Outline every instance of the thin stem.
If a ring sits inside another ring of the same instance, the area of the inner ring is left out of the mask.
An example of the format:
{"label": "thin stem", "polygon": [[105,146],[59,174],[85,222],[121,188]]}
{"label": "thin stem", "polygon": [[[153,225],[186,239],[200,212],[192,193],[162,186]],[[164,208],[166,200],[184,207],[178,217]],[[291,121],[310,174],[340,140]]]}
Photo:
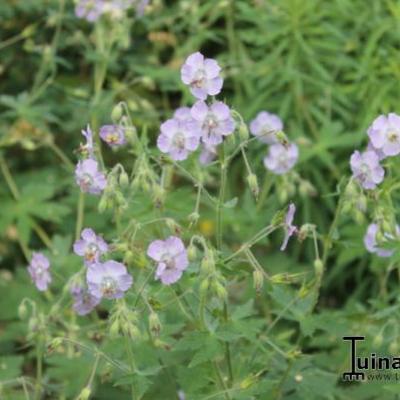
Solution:
{"label": "thin stem", "polygon": [[[136,369],[136,366],[134,360],[133,352],[130,340],[130,339],[126,334],[125,338],[126,350],[127,350],[130,366],[130,372],[133,379],[133,375]],[[131,388],[131,394],[132,400],[137,400],[135,386],[133,382],[132,381]]]}
{"label": "thin stem", "polygon": [[220,191],[217,205],[216,220],[216,231],[217,247],[220,251],[222,247],[222,240],[223,232],[222,234],[223,227],[222,214],[222,210],[224,202],[226,185],[227,175],[227,164],[225,163],[224,150],[223,145],[221,148],[220,156],[221,172],[221,176]]}
{"label": "thin stem", "polygon": [[219,384],[224,393],[224,396],[226,400],[230,400],[231,398],[222,376],[220,369],[216,361],[213,361],[212,364],[214,368]]}
{"label": "thin stem", "polygon": [[74,170],[75,166],[74,165],[66,155],[63,151],[57,144],[52,141],[48,143],[49,148],[56,154],[69,170]]}
{"label": "thin stem", "polygon": [[[228,366],[229,379],[229,383],[230,387],[232,387],[234,380],[233,370],[232,365],[232,360],[231,355],[230,346],[229,342],[225,342],[225,355]],[[224,319],[225,323],[227,323],[229,319],[228,312],[228,306],[227,301],[224,302],[223,311]]]}
{"label": "thin stem", "polygon": [[35,398],[36,400],[40,400],[41,398],[41,392],[42,372],[42,350],[41,346],[42,344],[40,340],[39,340],[36,345],[36,377],[35,394]]}

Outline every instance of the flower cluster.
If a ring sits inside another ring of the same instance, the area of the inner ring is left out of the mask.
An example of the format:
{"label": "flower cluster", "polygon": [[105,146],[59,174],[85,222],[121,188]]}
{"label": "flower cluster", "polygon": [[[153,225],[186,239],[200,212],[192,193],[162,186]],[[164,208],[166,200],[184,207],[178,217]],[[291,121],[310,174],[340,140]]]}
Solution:
{"label": "flower cluster", "polygon": [[143,15],[145,7],[149,4],[149,0],[78,0],[75,9],[76,17],[85,19],[89,22],[94,22],[104,15],[107,15],[114,19],[120,19],[129,8],[135,8],[138,16]]}
{"label": "flower cluster", "polygon": [[232,134],[235,129],[235,122],[227,105],[220,101],[207,102],[208,96],[214,96],[220,93],[224,81],[220,75],[221,69],[216,60],[205,58],[201,53],[197,52],[187,58],[181,69],[181,77],[184,84],[188,85],[192,94],[198,100],[191,108],[183,107],[176,110],[173,117],[162,124],[157,142],[157,146],[161,152],[169,154],[171,158],[177,161],[184,160],[202,144],[202,151],[199,162],[205,164],[211,161],[216,153],[216,146],[222,143],[224,137]]}
{"label": "flower cluster", "polygon": [[265,167],[274,174],[281,175],[286,173],[293,168],[297,161],[299,154],[297,145],[294,143],[288,143],[279,139],[279,135],[283,130],[283,121],[276,115],[262,110],[250,123],[250,132],[262,142],[270,145],[268,153],[264,160]]}

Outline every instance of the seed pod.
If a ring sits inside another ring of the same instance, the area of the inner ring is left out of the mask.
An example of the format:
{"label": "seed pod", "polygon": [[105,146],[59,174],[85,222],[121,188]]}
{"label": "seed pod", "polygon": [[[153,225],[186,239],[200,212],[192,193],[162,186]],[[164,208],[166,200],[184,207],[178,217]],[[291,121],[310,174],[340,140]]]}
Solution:
{"label": "seed pod", "polygon": [[242,141],[246,141],[249,137],[249,133],[247,125],[245,123],[241,123],[239,129],[239,136]]}
{"label": "seed pod", "polygon": [[78,397],[77,400],[88,400],[90,397],[91,393],[91,389],[89,387],[85,387],[81,392]]}
{"label": "seed pod", "polygon": [[129,178],[128,174],[124,171],[122,173],[121,171],[119,178],[119,182],[120,186],[124,188],[128,186],[129,184]]}
{"label": "seed pod", "polygon": [[123,114],[123,108],[121,103],[118,103],[113,109],[111,115],[111,117],[114,122],[118,122],[121,118]]}
{"label": "seed pod", "polygon": [[257,177],[255,174],[252,173],[248,175],[247,179],[250,189],[255,197],[257,198],[259,194],[259,187]]}
{"label": "seed pod", "polygon": [[209,286],[209,280],[207,279],[205,279],[201,281],[200,288],[199,287],[200,294],[201,296],[205,296],[207,294]]}
{"label": "seed pod", "polygon": [[20,319],[23,320],[26,318],[28,310],[27,309],[25,302],[21,302],[18,308],[18,314]]}
{"label": "seed pod", "polygon": [[253,272],[253,284],[254,288],[258,294],[260,292],[263,286],[264,282],[264,277],[262,273],[262,272],[257,269],[256,268]]}
{"label": "seed pod", "polygon": [[196,260],[197,256],[197,250],[196,248],[192,243],[188,248],[187,252],[189,261],[192,262]]}
{"label": "seed pod", "polygon": [[323,260],[317,259],[314,262],[314,266],[315,272],[318,277],[322,276],[323,272],[323,268],[324,268],[322,261]]}

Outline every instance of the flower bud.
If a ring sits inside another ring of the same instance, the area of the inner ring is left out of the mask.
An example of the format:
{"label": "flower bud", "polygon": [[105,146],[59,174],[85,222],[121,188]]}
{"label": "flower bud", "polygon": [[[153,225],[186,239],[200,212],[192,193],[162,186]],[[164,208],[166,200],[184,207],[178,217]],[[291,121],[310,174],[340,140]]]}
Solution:
{"label": "flower bud", "polygon": [[98,209],[99,213],[103,213],[108,207],[108,197],[107,195],[103,195],[100,200],[99,204],[98,205]]}
{"label": "flower bud", "polygon": [[119,182],[120,186],[124,188],[129,186],[129,178],[128,174],[124,171],[119,175]]}
{"label": "flower bud", "polygon": [[259,193],[259,188],[257,178],[258,177],[254,174],[252,173],[247,176],[247,179],[250,189],[255,197],[257,198]]}
{"label": "flower bud", "polygon": [[199,213],[195,212],[194,212],[190,214],[188,218],[190,222],[190,224],[194,225],[197,224],[198,221],[200,217]]}
{"label": "flower bud", "polygon": [[168,228],[169,228],[171,232],[178,235],[181,233],[181,229],[179,225],[172,219],[171,218],[167,218],[166,220],[166,224]]}
{"label": "flower bud", "polygon": [[227,296],[227,291],[225,287],[218,281],[214,281],[213,284],[215,292],[218,298],[223,301],[226,300]]}
{"label": "flower bud", "polygon": [[25,301],[21,302],[18,308],[18,314],[20,319],[23,320],[26,318],[28,311],[25,302],[23,302]]}
{"label": "flower bud", "polygon": [[213,272],[215,267],[215,262],[214,264],[213,256],[210,254],[208,254],[202,259],[200,269],[201,267],[201,272],[207,275]]}
{"label": "flower bud", "polygon": [[286,134],[282,131],[280,131],[276,133],[276,137],[277,139],[282,145],[287,146],[289,143],[289,139],[288,141]]}
{"label": "flower bud", "polygon": [[324,267],[323,264],[322,260],[318,258],[314,262],[314,266],[315,272],[318,277],[322,276]]}
{"label": "flower bud", "polygon": [[63,341],[62,338],[54,338],[50,343],[48,347],[48,352],[52,352],[58,349],[61,345]]}
{"label": "flower bud", "polygon": [[153,188],[153,200],[157,208],[161,208],[164,203],[165,199],[165,191],[162,187],[158,185],[154,185]]}
{"label": "flower bud", "polygon": [[201,283],[199,289],[201,297],[206,295],[208,291],[209,285],[209,280],[207,279],[203,279]]}
{"label": "flower bud", "polygon": [[264,282],[264,277],[262,273],[262,272],[257,269],[256,268],[253,272],[253,284],[254,288],[258,294],[260,292],[263,286]]}
{"label": "flower bud", "polygon": [[190,262],[194,262],[196,260],[197,256],[197,251],[196,247],[192,244],[191,243],[187,250],[187,252],[188,258]]}
{"label": "flower bud", "polygon": [[118,103],[113,109],[111,114],[111,118],[114,122],[118,122],[121,118],[123,114],[123,108],[121,103]]}
{"label": "flower bud", "polygon": [[153,312],[152,312],[149,317],[149,326],[150,330],[153,334],[157,336],[160,334],[161,328],[161,323],[157,314]]}
{"label": "flower bud", "polygon": [[78,396],[77,399],[78,400],[88,400],[90,397],[91,393],[91,389],[89,387],[85,387]]}
{"label": "flower bud", "polygon": [[239,136],[242,141],[244,141],[248,140],[249,136],[249,133],[247,125],[245,123],[241,123],[239,129]]}

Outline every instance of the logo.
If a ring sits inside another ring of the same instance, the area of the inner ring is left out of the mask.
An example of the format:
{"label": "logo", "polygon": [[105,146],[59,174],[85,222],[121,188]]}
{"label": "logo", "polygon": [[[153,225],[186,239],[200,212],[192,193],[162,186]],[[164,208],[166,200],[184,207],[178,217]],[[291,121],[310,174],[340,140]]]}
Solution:
{"label": "logo", "polygon": [[400,379],[398,374],[393,375],[384,374],[386,375],[371,374],[372,371],[400,370],[400,357],[386,356],[379,356],[375,353],[371,353],[368,357],[362,357],[357,354],[357,342],[364,341],[366,337],[362,336],[344,336],[342,340],[350,342],[350,360],[351,370],[343,373],[341,378],[345,381],[363,381],[367,378],[369,380],[383,380],[381,379],[390,380],[396,377],[396,381]]}

